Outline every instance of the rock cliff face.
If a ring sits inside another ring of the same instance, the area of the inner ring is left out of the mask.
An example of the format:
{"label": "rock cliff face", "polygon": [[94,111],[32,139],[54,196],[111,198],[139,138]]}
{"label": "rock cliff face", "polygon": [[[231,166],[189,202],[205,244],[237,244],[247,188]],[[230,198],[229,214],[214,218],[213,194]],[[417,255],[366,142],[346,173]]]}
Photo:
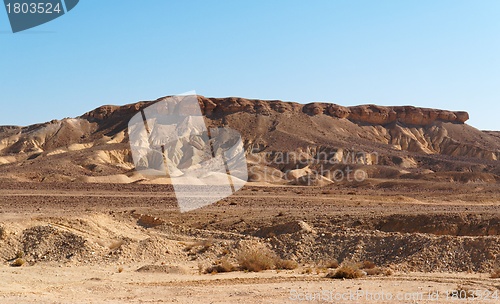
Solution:
{"label": "rock cliff face", "polygon": [[338,118],[344,118],[354,122],[382,125],[398,122],[410,125],[423,126],[429,125],[437,121],[457,123],[463,123],[469,119],[468,113],[462,111],[454,112],[450,111],[415,107],[411,106],[402,106],[386,107],[374,105],[364,105],[349,107],[344,107],[339,105],[326,103],[312,103],[304,105],[290,102],[274,101],[251,100],[242,98],[211,98],[199,97],[199,102],[204,110],[204,114],[208,116],[215,114],[219,114],[226,115],[241,112],[264,115],[269,115],[273,112],[280,113],[297,113],[302,112],[310,116],[321,115],[326,115]]}
{"label": "rock cliff face", "polygon": [[[261,165],[257,159],[274,162],[279,154],[287,156],[298,152],[311,164],[320,153],[328,153],[342,163],[361,152],[370,157],[355,157],[349,162],[364,165],[376,165],[386,167],[383,171],[392,176],[402,170],[419,171],[447,171],[476,172],[500,175],[500,133],[492,131],[480,131],[466,124],[468,113],[403,106],[385,107],[373,105],[346,107],[329,103],[311,103],[305,105],[293,102],[254,100],[233,97],[227,98],[208,98],[199,96],[198,101],[209,127],[226,126],[241,132],[250,162],[259,170],[270,170],[280,176],[292,176],[291,169],[300,173],[315,169],[314,165],[298,166],[299,161],[295,159],[286,165],[273,165],[271,169]],[[162,99],[154,101],[145,101],[122,106],[103,106],[75,118],[24,127],[0,126],[0,178],[5,174],[20,175],[20,168],[29,168],[23,176],[29,180],[38,178],[38,171],[51,171],[57,181],[63,176],[101,176],[129,172],[133,169],[128,141],[127,125],[130,119],[139,111]],[[380,170],[373,167],[368,170],[372,176],[376,176]]]}
{"label": "rock cliff face", "polygon": [[[274,113],[291,114],[304,113],[311,116],[321,115],[325,115],[337,118],[343,118],[354,122],[358,122],[370,124],[385,125],[395,122],[399,122],[410,125],[421,126],[429,125],[437,121],[456,123],[464,124],[469,118],[469,113],[461,111],[450,111],[415,107],[411,106],[398,106],[388,107],[373,105],[363,105],[350,107],[346,107],[335,104],[327,103],[310,103],[305,105],[293,102],[254,100],[249,99],[232,97],[228,98],[207,98],[199,95],[198,100],[203,114],[209,117],[228,115],[241,112],[252,114],[265,115],[270,115]],[[101,121],[115,117],[120,117],[132,115],[141,109],[151,104],[150,102],[140,102],[138,103],[122,106],[102,106],[81,116],[81,118],[92,120]]]}

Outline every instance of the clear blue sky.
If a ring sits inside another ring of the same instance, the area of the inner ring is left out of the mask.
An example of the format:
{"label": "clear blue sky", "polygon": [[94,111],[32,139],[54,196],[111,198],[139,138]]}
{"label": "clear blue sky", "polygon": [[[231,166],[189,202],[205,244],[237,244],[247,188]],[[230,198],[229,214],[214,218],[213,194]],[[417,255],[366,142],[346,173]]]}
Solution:
{"label": "clear blue sky", "polygon": [[468,111],[472,117],[468,123],[478,128],[500,130],[500,0],[462,0],[324,1],[281,1],[99,0],[81,0],[79,5],[67,14],[51,22],[25,32],[12,35],[5,10],[0,9],[0,125],[23,125],[76,116],[104,104],[124,104],[194,90],[199,94],[212,97],[236,96],[306,102],[327,101],[345,105],[373,103],[384,105],[410,105]]}

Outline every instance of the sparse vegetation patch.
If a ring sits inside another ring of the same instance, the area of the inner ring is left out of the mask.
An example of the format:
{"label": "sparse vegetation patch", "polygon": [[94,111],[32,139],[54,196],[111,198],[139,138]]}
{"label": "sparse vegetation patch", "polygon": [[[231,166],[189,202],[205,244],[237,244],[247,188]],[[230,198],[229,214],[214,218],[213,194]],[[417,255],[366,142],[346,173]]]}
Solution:
{"label": "sparse vegetation patch", "polygon": [[340,268],[327,274],[326,278],[343,279],[353,279],[360,278],[364,276],[365,276],[365,272],[359,269],[358,265],[357,265],[353,263],[349,263],[349,264],[342,265]]}
{"label": "sparse vegetation patch", "polygon": [[243,270],[257,272],[265,270],[273,269],[275,265],[276,256],[272,251],[261,248],[248,248],[241,251],[237,256],[237,260],[242,271]]}

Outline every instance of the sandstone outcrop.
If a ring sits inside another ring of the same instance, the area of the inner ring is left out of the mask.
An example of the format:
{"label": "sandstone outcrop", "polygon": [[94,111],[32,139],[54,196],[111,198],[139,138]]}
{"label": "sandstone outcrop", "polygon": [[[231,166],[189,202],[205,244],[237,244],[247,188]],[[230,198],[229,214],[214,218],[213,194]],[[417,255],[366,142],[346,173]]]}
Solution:
{"label": "sandstone outcrop", "polygon": [[[422,126],[429,125],[437,121],[449,122],[463,124],[469,119],[469,113],[462,111],[451,111],[410,106],[391,106],[363,105],[348,107],[341,106],[336,104],[315,102],[303,105],[295,102],[269,101],[231,97],[227,98],[209,98],[198,95],[198,100],[203,114],[210,117],[216,115],[227,115],[242,112],[253,114],[265,115],[269,115],[273,113],[304,113],[311,116],[324,115],[342,119],[369,124],[384,125],[390,124],[394,122],[398,122],[409,125]],[[116,106],[106,105],[84,114],[80,118],[96,121],[101,121],[106,119],[123,117],[132,115],[143,108],[151,105],[151,102],[138,102],[138,103],[121,106]]]}
{"label": "sandstone outcrop", "polygon": [[373,105],[363,105],[350,107],[346,107],[334,104],[317,102],[304,105],[292,102],[272,101],[253,100],[242,98],[208,98],[200,96],[199,101],[205,115],[210,116],[217,112],[220,116],[240,112],[256,114],[268,115],[273,112],[282,113],[293,113],[302,112],[308,115],[314,116],[319,115],[328,115],[336,118],[347,119],[351,121],[371,124],[384,125],[392,123],[396,121],[405,124],[419,126],[423,126],[431,124],[436,121],[458,123],[462,124],[469,119],[468,113],[463,111],[450,111],[409,106],[395,106],[389,107]]}

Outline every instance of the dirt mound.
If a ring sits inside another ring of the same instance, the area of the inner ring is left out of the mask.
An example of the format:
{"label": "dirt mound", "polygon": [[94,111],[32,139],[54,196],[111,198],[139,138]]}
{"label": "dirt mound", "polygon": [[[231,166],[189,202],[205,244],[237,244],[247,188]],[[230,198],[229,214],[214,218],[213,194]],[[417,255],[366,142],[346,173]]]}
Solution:
{"label": "dirt mound", "polygon": [[467,236],[500,236],[500,219],[478,214],[476,215],[443,215],[438,217],[431,215],[404,215],[390,216],[380,221],[374,228],[381,231],[390,232],[423,233],[428,233],[438,235]]}
{"label": "dirt mound", "polygon": [[500,237],[468,237],[434,236],[422,234],[386,233],[377,231],[367,232],[346,229],[333,232],[318,230],[318,234],[306,234],[299,232],[292,234],[283,234],[272,237],[270,241],[272,248],[282,256],[304,262],[310,262],[336,259],[340,262],[347,261],[353,261],[357,262],[367,260],[373,261],[380,266],[389,266],[395,269],[405,271],[444,272],[454,272],[471,271],[486,272],[494,267],[497,257],[500,257],[500,249],[497,245],[500,240]]}
{"label": "dirt mound", "polygon": [[291,234],[300,232],[309,233],[315,233],[314,229],[304,221],[295,221],[277,225],[268,227],[264,227],[254,233],[255,236],[266,238],[271,236],[285,234]]}
{"label": "dirt mound", "polygon": [[50,226],[37,226],[24,230],[21,240],[23,253],[27,256],[29,260],[35,261],[54,261],[61,262],[81,255],[88,250],[85,239],[79,236],[69,232],[60,230]]}

